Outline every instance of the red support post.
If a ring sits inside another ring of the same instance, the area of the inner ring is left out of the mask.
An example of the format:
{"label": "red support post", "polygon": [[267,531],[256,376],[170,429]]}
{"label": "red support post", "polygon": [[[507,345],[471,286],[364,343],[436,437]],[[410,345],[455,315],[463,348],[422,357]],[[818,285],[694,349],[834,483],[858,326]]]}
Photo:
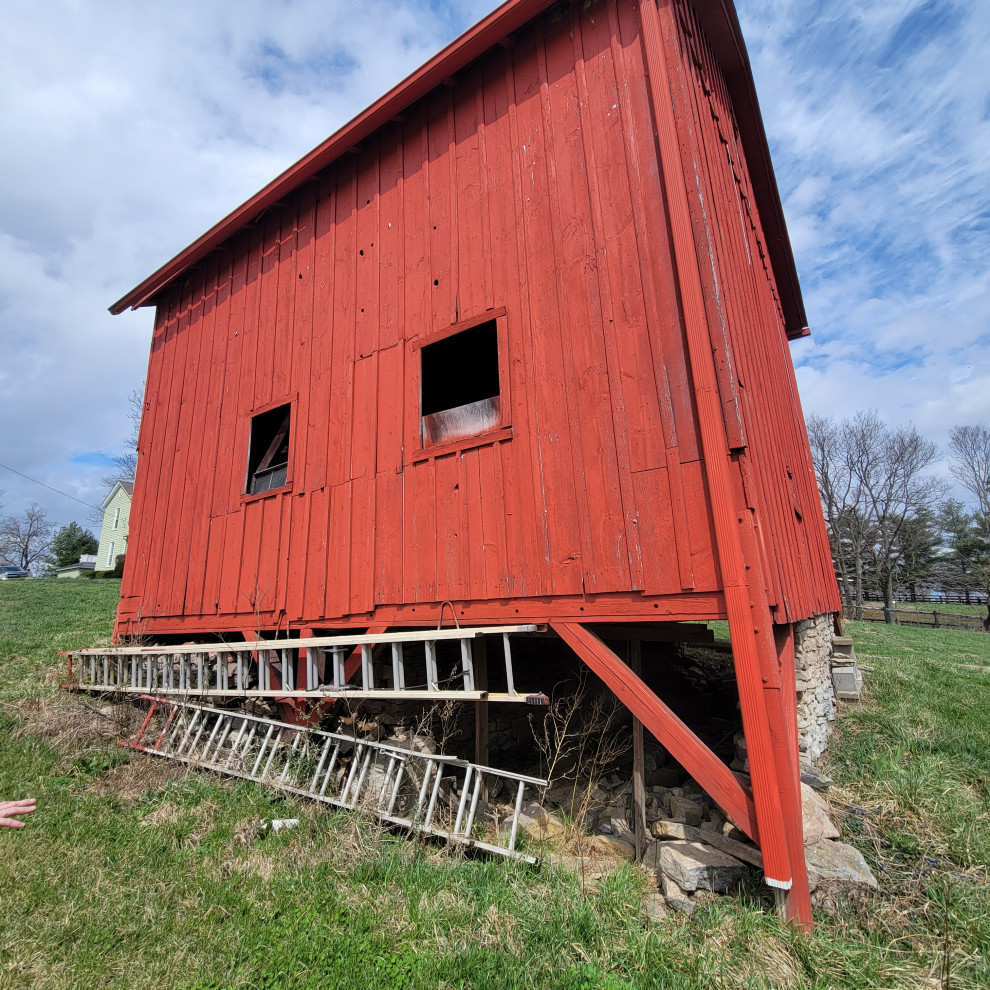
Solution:
{"label": "red support post", "polygon": [[675,15],[669,0],[643,0],[640,8],[662,177],[667,201],[675,261],[681,293],[684,324],[705,469],[712,498],[713,523],[750,764],[766,882],[773,887],[788,891],[793,881],[773,745],[763,687],[758,636],[770,637],[770,628],[762,629],[754,612],[741,545],[739,527],[743,520],[735,503],[727,436],[719,397],[698,258],[693,232],[687,187],[678,139],[682,125],[674,112],[674,84],[680,85]]}

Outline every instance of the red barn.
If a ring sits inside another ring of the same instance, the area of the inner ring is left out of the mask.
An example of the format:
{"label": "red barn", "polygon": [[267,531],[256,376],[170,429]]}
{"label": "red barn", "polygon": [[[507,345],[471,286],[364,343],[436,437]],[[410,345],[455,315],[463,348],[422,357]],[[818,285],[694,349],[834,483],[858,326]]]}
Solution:
{"label": "red barn", "polygon": [[[117,634],[188,638],[249,630],[300,637],[336,630],[435,625],[445,602],[463,624],[549,623],[763,846],[768,880],[786,888],[804,876],[796,775],[792,628],[797,621],[838,610],[839,603],[787,341],[806,335],[804,311],[745,49],[730,0],[603,0],[581,4],[510,0],[113,305],[111,312],[153,304],[156,314]],[[674,622],[728,618],[753,776],[752,796],[585,624]]]}

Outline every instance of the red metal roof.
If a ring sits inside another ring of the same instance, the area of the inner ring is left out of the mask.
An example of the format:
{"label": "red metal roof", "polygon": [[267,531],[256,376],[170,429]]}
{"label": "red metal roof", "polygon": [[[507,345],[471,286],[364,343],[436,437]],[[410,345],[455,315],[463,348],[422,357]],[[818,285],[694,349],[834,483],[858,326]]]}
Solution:
{"label": "red metal roof", "polygon": [[[108,308],[112,314],[153,304],[157,294],[257,216],[359,144],[378,129],[554,3],[556,0],[508,0],[288,169]],[[726,77],[731,93],[781,299],[788,337],[795,339],[808,333],[805,311],[749,63],[732,0],[690,0]]]}

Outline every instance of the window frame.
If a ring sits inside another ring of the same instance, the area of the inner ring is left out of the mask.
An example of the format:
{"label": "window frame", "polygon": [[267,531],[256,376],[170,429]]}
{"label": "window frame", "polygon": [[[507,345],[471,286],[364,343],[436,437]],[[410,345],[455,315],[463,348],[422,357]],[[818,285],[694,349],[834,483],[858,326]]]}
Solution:
{"label": "window frame", "polygon": [[[297,395],[287,399],[283,398],[252,409],[247,415],[246,440],[246,449],[243,454],[245,465],[245,474],[240,499],[242,503],[264,498],[291,491],[293,487],[294,443],[297,430],[294,426]],[[250,491],[251,481],[258,474],[275,441],[275,437],[255,471],[251,472],[251,453],[255,419],[284,407],[288,410],[288,446],[285,481],[279,486],[255,492]]]}
{"label": "window frame", "polygon": [[[483,312],[410,341],[406,395],[406,464],[413,464],[450,453],[487,445],[509,439],[512,435],[507,316],[505,306]],[[424,348],[471,329],[490,322],[495,322],[499,384],[499,415],[497,425],[479,433],[430,444],[425,441],[422,425],[422,352]]]}

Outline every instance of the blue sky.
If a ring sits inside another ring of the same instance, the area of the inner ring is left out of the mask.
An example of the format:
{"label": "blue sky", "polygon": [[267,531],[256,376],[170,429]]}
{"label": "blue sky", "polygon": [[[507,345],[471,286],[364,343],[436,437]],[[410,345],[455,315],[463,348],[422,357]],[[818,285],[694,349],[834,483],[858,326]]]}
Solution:
{"label": "blue sky", "polygon": [[990,66],[990,4],[946,1],[803,4],[781,0],[749,0],[739,5],[813,333],[812,339],[792,344],[805,411],[842,416],[852,409],[874,406],[891,422],[911,421],[939,443],[954,423],[987,422],[990,405],[990,315]]}
{"label": "blue sky", "polygon": [[[490,2],[291,0],[127,5],[59,0],[44,5],[14,0],[6,4],[0,72],[0,340],[0,462],[86,501],[100,504],[105,460],[120,449],[129,431],[127,394],[144,381],[153,311],[110,317],[109,304],[492,8]],[[990,4],[976,0],[871,1],[737,0],[814,336],[791,345],[806,411],[841,416],[872,405],[893,424],[910,420],[940,443],[952,425],[990,420],[990,202]],[[0,469],[6,511],[18,511],[37,498],[60,523],[86,515],[85,508]]]}

